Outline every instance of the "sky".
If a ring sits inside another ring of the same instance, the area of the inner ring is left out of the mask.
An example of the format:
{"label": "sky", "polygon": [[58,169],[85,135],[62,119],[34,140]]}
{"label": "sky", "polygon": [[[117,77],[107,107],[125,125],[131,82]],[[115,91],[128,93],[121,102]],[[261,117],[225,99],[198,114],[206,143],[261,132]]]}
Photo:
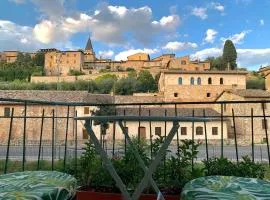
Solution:
{"label": "sky", "polygon": [[127,56],[139,52],[147,52],[153,58],[165,53],[174,53],[178,56],[190,55],[192,59],[198,59],[203,60],[210,56],[221,56],[224,43],[227,39],[231,39],[235,44],[238,54],[238,66],[247,68],[251,70],[256,70],[261,66],[270,65],[270,0],[180,0],[110,0],[106,1],[94,0],[0,0],[0,51],[9,50],[16,50],[28,52],[33,52],[41,48],[56,48],[60,50],[69,50],[84,49],[88,38],[91,37],[94,50],[98,57],[120,60],[126,60]]}

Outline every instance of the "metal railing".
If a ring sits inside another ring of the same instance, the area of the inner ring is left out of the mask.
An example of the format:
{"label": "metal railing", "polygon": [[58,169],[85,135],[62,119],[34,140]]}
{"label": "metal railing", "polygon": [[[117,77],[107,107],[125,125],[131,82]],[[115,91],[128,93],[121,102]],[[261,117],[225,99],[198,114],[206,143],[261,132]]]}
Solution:
{"label": "metal railing", "polygon": [[[149,128],[149,142],[152,150],[153,136],[153,122],[158,121],[164,126],[162,135],[167,137],[168,126],[169,120],[172,115],[171,111],[174,110],[174,116],[182,116],[181,109],[188,107],[191,111],[187,117],[207,119],[214,118],[220,123],[220,138],[215,140],[209,138],[210,134],[207,127],[208,121],[202,119],[203,125],[203,133],[204,138],[200,139],[203,143],[200,149],[198,160],[207,159],[218,156],[224,157],[228,157],[238,162],[244,154],[249,154],[253,162],[258,161],[270,163],[270,156],[267,119],[270,117],[270,109],[268,113],[267,105],[270,105],[270,101],[231,101],[209,102],[183,102],[139,103],[125,103],[117,104],[107,103],[94,104],[86,103],[54,102],[3,98],[0,98],[3,112],[5,107],[11,108],[9,115],[0,114],[0,124],[2,129],[8,130],[6,135],[1,134],[7,138],[0,143],[0,157],[4,159],[4,173],[8,173],[9,159],[21,159],[21,170],[25,171],[25,165],[28,160],[37,160],[37,170],[40,170],[40,162],[45,159],[50,159],[51,165],[51,170],[55,169],[55,160],[63,160],[63,168],[65,169],[69,157],[75,158],[75,164],[83,151],[82,133],[78,133],[79,122],[74,118],[83,119],[84,115],[82,111],[84,107],[112,107],[116,111],[111,116],[126,116],[127,121],[133,117],[126,113],[131,108],[136,109],[137,122],[139,127],[146,122],[146,115],[152,119],[147,121]],[[110,156],[125,153],[127,144],[127,137],[123,138],[124,148],[117,144],[116,134],[117,130],[116,123],[112,121],[112,131],[106,134],[113,134],[110,140],[100,133],[100,141],[103,147]],[[168,147],[174,152],[178,149],[183,138],[178,129],[173,145]],[[197,122],[194,119],[191,123],[192,134],[190,139],[196,140],[195,126]],[[242,129],[249,129],[249,133],[242,135],[239,134],[239,123],[246,125]],[[29,127],[35,126],[35,140],[29,139]],[[229,138],[224,137],[224,126],[227,122],[230,126],[226,125],[228,129],[232,129]],[[43,107],[40,113],[34,113],[30,106]],[[56,134],[60,123],[63,138],[58,139]],[[151,112],[153,108],[158,109],[163,108],[158,117]],[[260,144],[254,140],[259,134],[266,144]],[[241,145],[241,140],[248,137],[249,144],[245,146]],[[212,108],[217,114],[212,115],[207,112],[208,108]],[[31,119],[39,121],[39,125],[30,123]],[[200,115],[196,115],[196,107],[202,111]],[[20,120],[21,127],[16,127],[16,121]],[[137,136],[139,140],[141,136],[138,130]],[[229,146],[223,142],[234,144]],[[158,120],[161,116],[166,118]],[[259,125],[262,129],[258,132]],[[121,113],[117,112],[121,107]],[[16,112],[18,109],[24,112]],[[18,128],[21,135],[18,135]],[[16,137],[14,139],[14,133],[16,133]],[[60,113],[59,108],[63,109]],[[263,123],[257,120],[263,120]]]}

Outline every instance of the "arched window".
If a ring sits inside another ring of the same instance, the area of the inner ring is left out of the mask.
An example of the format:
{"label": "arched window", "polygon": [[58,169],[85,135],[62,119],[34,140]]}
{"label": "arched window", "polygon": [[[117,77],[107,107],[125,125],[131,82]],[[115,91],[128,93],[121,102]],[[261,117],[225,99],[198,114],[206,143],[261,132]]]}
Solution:
{"label": "arched window", "polygon": [[223,85],[224,83],[223,78],[220,78],[220,84]]}
{"label": "arched window", "polygon": [[208,78],[208,84],[211,85],[212,83],[212,78]]}
{"label": "arched window", "polygon": [[197,84],[200,85],[201,85],[201,78],[199,76],[197,79]]}
{"label": "arched window", "polygon": [[203,135],[203,127],[199,126],[197,127],[196,128],[196,135]]}
{"label": "arched window", "polygon": [[190,82],[191,85],[194,85],[194,79],[195,78],[191,77]]}
{"label": "arched window", "polygon": [[178,80],[178,85],[182,85],[182,77],[179,77]]}

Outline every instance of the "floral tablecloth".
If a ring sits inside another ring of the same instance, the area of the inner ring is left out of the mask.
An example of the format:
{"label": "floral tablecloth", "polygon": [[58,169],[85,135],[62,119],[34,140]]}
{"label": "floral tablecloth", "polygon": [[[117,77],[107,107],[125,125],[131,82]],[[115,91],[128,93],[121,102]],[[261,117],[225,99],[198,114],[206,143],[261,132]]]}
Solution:
{"label": "floral tablecloth", "polygon": [[205,199],[206,200],[253,200],[257,199],[262,200],[270,200],[270,182],[265,181],[257,179],[249,178],[236,177],[218,176],[209,176],[207,177],[203,177],[193,180],[186,184],[183,190],[181,197],[182,200],[193,200],[197,199],[201,200]]}
{"label": "floral tablecloth", "polygon": [[48,171],[28,171],[22,172],[12,173],[0,176],[0,199],[7,200],[67,200],[74,196],[76,187],[76,179],[70,175],[64,173],[53,171],[52,172]]}

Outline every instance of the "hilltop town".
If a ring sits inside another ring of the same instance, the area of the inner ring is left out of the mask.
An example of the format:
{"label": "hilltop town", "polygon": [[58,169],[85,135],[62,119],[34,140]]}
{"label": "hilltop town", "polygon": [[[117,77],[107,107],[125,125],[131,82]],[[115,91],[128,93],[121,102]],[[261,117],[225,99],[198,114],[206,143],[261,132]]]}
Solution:
{"label": "hilltop town", "polygon": [[[128,56],[126,61],[118,61],[102,58],[97,58],[89,37],[84,50],[63,51],[55,49],[41,49],[36,53],[30,54],[12,51],[2,52],[0,57],[2,66],[14,65],[19,72],[6,73],[5,79],[11,75],[11,79],[1,83],[0,98],[55,102],[68,102],[92,104],[107,103],[133,103],[134,106],[124,110],[119,107],[116,112],[120,115],[124,113],[132,115],[164,115],[186,115],[191,116],[194,111],[196,115],[203,116],[203,110],[207,109],[207,116],[220,116],[221,113],[230,115],[233,108],[237,116],[249,112],[249,105],[245,104],[240,108],[236,105],[231,104],[220,106],[211,102],[263,100],[270,100],[270,67],[261,68],[259,72],[251,72],[236,66],[232,63],[225,64],[222,69],[216,69],[210,59],[206,61],[192,61],[189,56],[177,57],[173,54],[164,54],[154,58],[150,58],[149,54],[143,52]],[[209,123],[209,140],[218,141],[222,131],[225,140],[231,141],[233,129],[232,118],[224,121],[220,119]],[[250,142],[250,137],[246,137],[251,130],[243,121],[237,119],[236,123],[239,140],[245,143]],[[142,103],[171,103],[169,102],[182,103],[176,110],[169,106],[164,105],[160,107],[150,108],[144,106],[139,114],[135,104]],[[76,112],[81,116],[90,116],[94,106],[76,106],[69,114],[74,117]],[[258,120],[255,124],[258,130],[254,140],[259,143],[265,140],[265,125]],[[191,124],[187,122],[181,129],[181,138],[191,138]],[[28,128],[31,133],[28,140],[35,143],[36,133],[35,121],[33,120]],[[7,117],[11,115],[11,108],[16,105],[3,103],[1,107],[3,108],[3,115]],[[201,123],[196,128],[195,139],[204,139]],[[79,137],[83,140],[89,138],[81,124],[78,128]],[[146,124],[139,128],[142,135],[147,138],[150,133]],[[157,122],[155,129],[155,135],[159,135],[164,132],[164,127]],[[28,111],[34,114],[40,115],[41,107],[31,106]],[[59,140],[64,137],[64,122],[58,122],[58,127],[63,127],[59,131]],[[253,108],[255,113],[260,114],[262,107],[257,105]],[[64,107],[58,109],[58,115],[64,114],[68,110]],[[31,66],[26,73],[21,66],[26,63]],[[135,132],[138,128],[136,124],[130,124],[129,128]],[[261,80],[263,76],[265,80],[262,86],[257,84],[257,79]],[[19,106],[16,112],[21,113],[25,107]],[[6,141],[5,133],[1,134],[2,143]],[[120,132],[115,139],[122,139]],[[210,102],[209,104],[200,104],[195,102]],[[264,104],[263,108],[269,113],[268,108]],[[107,132],[113,132],[112,125]],[[194,104],[185,104],[185,102],[194,102]],[[23,126],[21,123],[17,123],[17,127]],[[34,65],[43,65],[41,68]],[[74,127],[71,121],[70,127]],[[3,129],[7,125],[3,123]],[[4,67],[1,70],[9,69]],[[108,136],[108,140],[113,139]]]}

